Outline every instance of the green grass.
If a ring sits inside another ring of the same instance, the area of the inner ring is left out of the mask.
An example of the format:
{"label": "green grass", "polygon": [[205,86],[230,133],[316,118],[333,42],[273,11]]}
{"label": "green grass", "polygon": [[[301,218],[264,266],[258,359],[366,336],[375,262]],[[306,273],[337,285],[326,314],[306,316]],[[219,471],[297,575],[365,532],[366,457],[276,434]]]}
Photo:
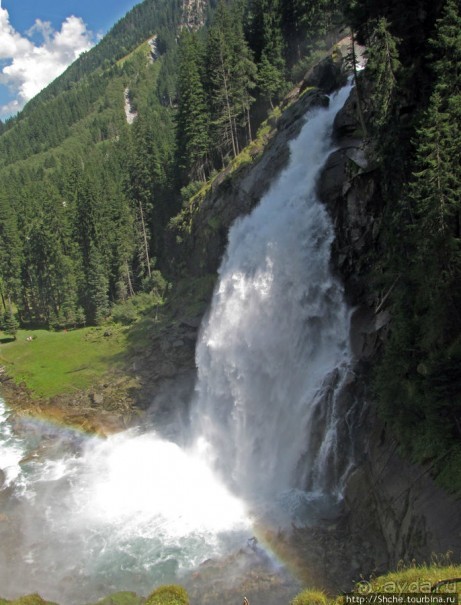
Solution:
{"label": "green grass", "polygon": [[101,599],[97,603],[97,605],[143,605],[145,599],[132,592],[118,592]]}
{"label": "green grass", "polygon": [[147,60],[150,52],[150,48],[147,39],[132,51],[123,57],[119,59],[115,64],[121,67],[127,62],[131,60],[139,55],[140,55]]}
{"label": "green grass", "polygon": [[0,605],[56,605],[52,602],[46,601],[39,595],[35,593],[21,597],[18,599],[10,601],[0,598]]}
{"label": "green grass", "polygon": [[[451,564],[442,557],[441,564],[437,561],[430,565],[414,565],[371,579],[366,588],[373,592],[405,593],[418,592],[430,592],[433,585],[442,580],[457,578],[461,578],[461,565],[455,565]],[[440,588],[439,592],[450,592],[461,593],[461,582],[456,585],[450,584]],[[358,585],[358,592],[364,592],[360,585]]]}
{"label": "green grass", "polygon": [[[24,382],[34,395],[42,397],[51,397],[59,394],[68,393],[89,387],[101,378],[115,365],[121,362],[121,354],[125,347],[125,332],[119,327],[111,325],[105,328],[85,328],[63,332],[54,332],[43,330],[18,330],[16,341],[7,341],[7,337],[3,335],[0,351],[0,365],[5,366],[7,374],[17,383]],[[32,343],[25,340],[29,336],[33,337]],[[106,330],[111,336],[103,336]]]}
{"label": "green grass", "polygon": [[158,588],[147,597],[146,605],[189,605],[189,600],[188,595],[184,588],[178,585],[166,585]]}
{"label": "green grass", "polygon": [[[419,565],[413,563],[407,566],[402,565],[396,570],[383,575],[362,580],[356,584],[353,594],[360,595],[370,595],[378,593],[395,594],[420,593],[430,593],[433,586],[443,580],[461,579],[461,565],[450,564],[450,553],[445,556],[435,557],[430,565],[423,564]],[[305,589],[292,600],[290,605],[344,605],[348,602],[344,596],[336,596],[328,597],[325,592],[315,589]],[[436,589],[436,593],[443,593],[458,594],[458,599],[461,595],[461,581],[440,586]]]}
{"label": "green grass", "polygon": [[295,597],[291,603],[291,605],[328,605],[328,599],[326,595],[323,591],[307,589],[302,592]]}

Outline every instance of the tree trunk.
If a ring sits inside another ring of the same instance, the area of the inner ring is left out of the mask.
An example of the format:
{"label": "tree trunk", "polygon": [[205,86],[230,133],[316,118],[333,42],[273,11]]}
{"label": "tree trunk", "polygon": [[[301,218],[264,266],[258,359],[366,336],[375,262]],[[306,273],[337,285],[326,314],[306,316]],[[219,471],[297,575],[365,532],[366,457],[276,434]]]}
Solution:
{"label": "tree trunk", "polygon": [[151,275],[150,258],[149,253],[148,242],[144,218],[144,213],[141,201],[139,203],[140,218],[142,231],[142,234],[145,259],[147,267],[147,273],[150,279]]}

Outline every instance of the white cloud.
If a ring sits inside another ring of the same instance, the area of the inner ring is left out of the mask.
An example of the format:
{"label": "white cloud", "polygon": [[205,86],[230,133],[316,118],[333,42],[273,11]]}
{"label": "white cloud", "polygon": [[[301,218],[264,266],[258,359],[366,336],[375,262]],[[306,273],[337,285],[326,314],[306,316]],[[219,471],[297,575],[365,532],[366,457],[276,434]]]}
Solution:
{"label": "white cloud", "polygon": [[[82,19],[71,15],[62,23],[60,31],[53,30],[51,24],[37,19],[33,27],[23,36],[10,25],[8,10],[2,8],[0,0],[0,59],[4,65],[0,71],[0,85],[6,85],[14,99],[8,103],[0,107],[0,117],[9,115],[19,110],[33,97],[64,71],[81,53],[90,49],[94,44],[94,37],[92,32],[88,30]],[[43,40],[41,44],[34,43],[30,38],[38,32]]]}

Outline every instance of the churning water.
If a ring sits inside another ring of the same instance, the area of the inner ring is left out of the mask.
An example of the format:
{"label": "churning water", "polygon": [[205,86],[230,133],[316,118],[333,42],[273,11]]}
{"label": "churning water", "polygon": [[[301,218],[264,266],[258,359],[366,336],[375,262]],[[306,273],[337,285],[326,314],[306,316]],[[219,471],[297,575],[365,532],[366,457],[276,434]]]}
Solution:
{"label": "churning water", "polygon": [[233,225],[226,254],[219,272],[219,282],[197,346],[198,379],[191,414],[189,447],[183,449],[148,430],[133,430],[104,439],[81,437],[67,430],[38,428],[32,421],[21,421],[14,432],[3,403],[0,408],[0,501],[5,511],[0,523],[0,594],[8,597],[35,591],[64,605],[85,602],[117,590],[133,590],[144,595],[156,585],[171,582],[206,559],[223,556],[246,544],[255,517],[280,515],[306,519],[340,499],[341,481],[350,463],[344,388],[349,378],[350,354],[348,342],[349,316],[340,285],[330,272],[330,249],[334,232],[326,211],[315,195],[316,179],[331,149],[330,133],[334,117],[351,90],[347,86],[331,99],[330,106],[312,111],[297,140],[292,142],[290,163],[253,212]]}
{"label": "churning water", "polygon": [[[0,495],[0,503],[6,512],[3,528],[0,521],[0,594],[7,596],[35,591],[62,604],[85,602],[118,590],[132,590],[145,595],[157,584],[171,582],[184,570],[193,569],[207,558],[222,556],[245,542],[251,531],[244,505],[217,478],[204,460],[172,443],[162,440],[154,432],[144,433],[133,430],[104,439],[83,437],[61,429],[39,426],[33,421],[23,422],[20,428],[23,440],[11,436],[4,406],[0,405],[1,450],[7,453],[0,457],[6,476],[6,485]],[[11,489],[15,489],[6,502],[5,496]]]}

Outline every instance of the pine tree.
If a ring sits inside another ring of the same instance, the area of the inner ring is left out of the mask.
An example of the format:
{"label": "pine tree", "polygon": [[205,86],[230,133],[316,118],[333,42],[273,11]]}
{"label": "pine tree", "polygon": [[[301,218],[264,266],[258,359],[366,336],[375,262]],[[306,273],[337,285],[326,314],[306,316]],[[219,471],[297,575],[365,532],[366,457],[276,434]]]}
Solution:
{"label": "pine tree", "polygon": [[[461,403],[459,395],[461,349],[460,345],[461,325],[461,169],[459,159],[461,155],[461,100],[460,95],[461,55],[460,42],[461,22],[459,3],[455,0],[447,0],[442,16],[437,25],[433,44],[435,81],[427,109],[424,113],[414,141],[415,156],[412,178],[407,191],[405,203],[411,212],[411,224],[399,231],[403,240],[400,250],[405,246],[408,253],[404,272],[401,267],[401,256],[393,262],[399,265],[400,277],[393,304],[393,328],[378,374],[378,385],[383,413],[416,461],[435,459],[435,471],[457,467],[454,452],[459,442],[461,419]],[[437,464],[442,455],[444,464]]]}
{"label": "pine tree", "polygon": [[183,174],[182,182],[185,183],[191,180],[205,181],[207,173],[207,157],[209,146],[209,137],[208,110],[205,93],[202,81],[202,67],[201,52],[196,34],[183,30],[179,45],[179,65],[177,131],[177,144],[179,164]]}
{"label": "pine tree", "polygon": [[209,96],[212,119],[212,147],[221,157],[222,164],[227,154],[235,156],[239,153],[242,145],[252,138],[250,112],[254,99],[252,92],[255,87],[256,69],[250,49],[246,41],[243,30],[243,8],[238,2],[230,11],[222,0],[218,6],[214,21],[209,33],[207,47],[207,76],[206,89]]}
{"label": "pine tree", "polygon": [[443,109],[442,98],[437,90],[433,95],[422,126],[418,131],[417,166],[411,186],[411,195],[417,215],[420,232],[426,238],[433,238],[437,240],[434,244],[436,249],[453,232],[453,219],[457,214],[460,203],[459,198],[459,181],[456,174],[456,169],[454,153],[453,129],[455,125],[449,112]]}
{"label": "pine tree", "polygon": [[410,195],[416,214],[418,226],[425,239],[425,249],[429,248],[441,262],[439,280],[445,275],[461,268],[460,258],[461,218],[461,169],[459,160],[461,152],[461,21],[459,3],[455,0],[448,0],[445,7],[442,18],[438,21],[435,39],[433,45],[437,55],[434,65],[436,79],[433,93],[416,139],[416,168],[411,186]]}
{"label": "pine tree", "polygon": [[177,97],[178,75],[178,50],[176,45],[168,50],[167,54],[163,57],[160,72],[158,78],[157,93],[162,104],[171,108],[173,107]]}
{"label": "pine tree", "polygon": [[5,334],[12,336],[14,340],[16,340],[16,336],[19,325],[10,306],[10,309],[6,311],[3,315],[2,321],[1,328]]}
{"label": "pine tree", "polygon": [[23,253],[18,226],[17,217],[12,207],[6,194],[0,195],[0,279],[2,282],[2,293],[4,310],[6,310],[5,297],[10,296],[14,300],[18,300],[20,289],[20,281]]}
{"label": "pine tree", "polygon": [[259,59],[258,70],[258,87],[262,94],[273,108],[273,103],[284,88],[284,78],[285,64],[283,56],[283,41],[280,0],[257,0],[254,4],[254,18],[253,25],[254,33],[257,43],[257,51],[256,55]]}
{"label": "pine tree", "polygon": [[278,97],[279,93],[283,90],[284,80],[281,70],[275,64],[271,62],[266,53],[263,52],[262,58],[258,66],[258,82],[259,88],[263,96],[269,103],[271,108],[274,109],[274,102]]}
{"label": "pine tree", "polygon": [[343,21],[342,8],[343,0],[283,0],[280,7],[282,28],[287,47],[287,56],[290,63],[298,61],[302,56],[307,54],[326,39],[329,34]]}
{"label": "pine tree", "polygon": [[381,18],[377,23],[372,36],[368,50],[367,72],[373,83],[373,90],[371,102],[372,110],[371,122],[375,130],[379,132],[385,127],[389,120],[390,113],[392,112],[394,100],[397,88],[397,82],[396,75],[400,67],[397,48],[397,42],[390,32],[389,25],[385,18]]}
{"label": "pine tree", "polygon": [[98,325],[102,323],[110,314],[110,309],[108,292],[109,288],[109,282],[107,274],[101,254],[95,245],[91,245],[88,271],[87,276],[88,293],[87,296],[87,316],[89,322]]}
{"label": "pine tree", "polygon": [[212,146],[219,151],[222,159],[230,152],[234,158],[239,152],[239,146],[237,130],[237,118],[239,111],[234,101],[233,92],[233,72],[236,59],[232,42],[232,24],[229,10],[223,0],[221,0],[218,6],[212,26],[209,31],[207,49],[207,87],[209,95],[212,119]]}
{"label": "pine tree", "polygon": [[233,83],[233,96],[238,112],[237,123],[240,128],[239,135],[243,139],[245,143],[252,140],[252,130],[250,109],[255,101],[253,94],[256,87],[257,79],[257,67],[254,61],[253,54],[245,37],[244,30],[245,9],[244,2],[237,2],[233,5],[231,14],[233,27],[231,40],[233,47],[233,54],[235,58],[234,66],[232,75]]}

